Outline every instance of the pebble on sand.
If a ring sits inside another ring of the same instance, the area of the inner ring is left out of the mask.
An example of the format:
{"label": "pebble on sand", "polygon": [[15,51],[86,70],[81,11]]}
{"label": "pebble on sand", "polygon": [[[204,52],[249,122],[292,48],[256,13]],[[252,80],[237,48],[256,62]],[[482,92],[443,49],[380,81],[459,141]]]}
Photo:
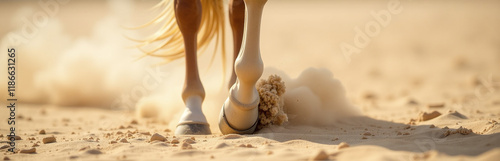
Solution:
{"label": "pebble on sand", "polygon": [[321,150],[311,159],[316,160],[327,160],[328,158],[328,156],[324,150]]}
{"label": "pebble on sand", "polygon": [[46,134],[46,131],[45,130],[41,130],[40,129],[39,134]]}
{"label": "pebble on sand", "polygon": [[36,153],[36,148],[32,148],[28,149],[23,149],[19,152],[22,153]]}
{"label": "pebble on sand", "polygon": [[338,150],[350,147],[350,145],[345,142],[341,142],[338,146],[337,148]]}
{"label": "pebble on sand", "polygon": [[229,134],[224,136],[223,135],[223,139],[236,139],[244,137],[243,136],[236,134]]}
{"label": "pebble on sand", "polygon": [[183,142],[191,144],[195,143],[195,141],[189,138],[188,139],[184,139]]}
{"label": "pebble on sand", "polygon": [[167,139],[163,136],[157,133],[156,133],[152,135],[150,139],[150,141],[157,141],[155,140],[162,141],[166,141]]}
{"label": "pebble on sand", "polygon": [[50,143],[56,142],[56,138],[53,136],[49,136],[51,137],[47,137],[43,138],[42,142],[45,144]]}
{"label": "pebble on sand", "polygon": [[6,156],[2,159],[5,160],[10,160],[10,158]]}
{"label": "pebble on sand", "polygon": [[127,139],[124,138],[120,140],[120,142],[125,143],[129,143]]}
{"label": "pebble on sand", "polygon": [[180,146],[180,149],[184,150],[189,149],[193,149],[191,144],[185,142],[181,144],[183,145]]}

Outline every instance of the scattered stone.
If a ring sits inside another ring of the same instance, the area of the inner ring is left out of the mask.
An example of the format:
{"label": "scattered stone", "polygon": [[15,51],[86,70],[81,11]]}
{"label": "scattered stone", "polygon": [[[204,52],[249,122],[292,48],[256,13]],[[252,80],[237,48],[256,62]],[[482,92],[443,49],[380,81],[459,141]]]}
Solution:
{"label": "scattered stone", "polygon": [[125,129],[125,128],[122,124],[121,126],[120,124],[119,129]]}
{"label": "scattered stone", "polygon": [[35,143],[31,146],[34,147],[38,147],[40,145],[36,143]]}
{"label": "scattered stone", "polygon": [[154,140],[162,141],[166,141],[167,139],[163,136],[157,133],[156,133],[152,135],[150,139],[150,141],[156,141]]}
{"label": "scattered stone", "polygon": [[175,138],[175,140],[174,138],[171,142],[171,144],[178,144],[179,142],[179,140]]}
{"label": "scattered stone", "polygon": [[118,142],[115,141],[111,141],[110,144],[114,144]]}
{"label": "scattered stone", "polygon": [[313,160],[327,160],[328,158],[328,156],[324,150],[320,150],[314,157]]}
{"label": "scattered stone", "polygon": [[445,103],[432,103],[427,105],[429,106],[427,107],[432,108],[441,108],[445,106]]}
{"label": "scattered stone", "polygon": [[215,149],[216,149],[225,148],[223,147],[228,147],[229,145],[225,143],[221,143],[217,145],[216,144]]}
{"label": "scattered stone", "polygon": [[398,135],[402,135],[402,133],[398,131],[397,134]]}
{"label": "scattered stone", "polygon": [[369,139],[367,137],[363,136],[362,139]]}
{"label": "scattered stone", "polygon": [[407,125],[403,128],[406,129],[410,129],[411,127],[411,125]]}
{"label": "scattered stone", "polygon": [[115,133],[118,135],[123,134],[123,132],[119,131]]}
{"label": "scattered stone", "polygon": [[430,113],[425,112],[420,114],[419,121],[425,121],[433,119],[441,115],[441,113],[437,111],[434,111]]}
{"label": "scattered stone", "polygon": [[150,132],[142,132],[139,134],[146,135],[151,135]]}
{"label": "scattered stone", "polygon": [[181,144],[183,145],[179,146],[180,148],[180,149],[184,150],[189,149],[194,149],[191,147],[193,146],[188,143],[185,142]]}
{"label": "scattered stone", "polygon": [[410,135],[410,133],[409,132],[405,132],[405,133],[402,134],[404,135]]}
{"label": "scattered stone", "polygon": [[86,153],[96,155],[102,154],[102,152],[100,150],[96,149],[93,149],[86,151]]}
{"label": "scattered stone", "polygon": [[2,159],[5,160],[10,160],[10,158],[6,156]]}
{"label": "scattered stone", "polygon": [[169,129],[165,129],[164,132],[171,132],[171,130]]}
{"label": "scattered stone", "polygon": [[49,136],[51,137],[47,137],[43,138],[42,142],[45,144],[50,143],[56,142],[56,138],[53,136]]}
{"label": "scattered stone", "polygon": [[366,132],[362,135],[366,136],[370,136],[373,135],[369,132]]}
{"label": "scattered stone", "polygon": [[244,137],[242,135],[234,134],[230,134],[223,136],[223,139],[236,139]]}
{"label": "scattered stone", "polygon": [[340,139],[337,138],[333,138],[335,139],[332,139],[332,141],[336,141]]}
{"label": "scattered stone", "polygon": [[32,148],[28,149],[23,149],[19,152],[22,153],[36,153],[36,148]]}
{"label": "scattered stone", "polygon": [[432,126],[431,124],[429,128],[435,128],[435,125],[432,124]]}
{"label": "scattered stone", "polygon": [[194,141],[196,140],[195,137],[191,137],[190,139]]}
{"label": "scattered stone", "polygon": [[0,147],[0,149],[5,149],[11,147],[8,145],[4,145]]}
{"label": "scattered stone", "polygon": [[16,136],[10,136],[9,135],[8,140],[11,140],[12,137],[14,137],[16,141],[17,140],[22,140],[22,138],[21,137],[16,135]]}
{"label": "scattered stone", "polygon": [[183,142],[191,144],[195,143],[195,141],[189,138],[188,139],[184,139]]}
{"label": "scattered stone", "polygon": [[39,131],[39,134],[46,134],[45,129],[44,131],[43,129]]}
{"label": "scattered stone", "polygon": [[247,144],[246,147],[248,148],[252,148],[254,147],[250,144]]}
{"label": "scattered stone", "polygon": [[245,144],[241,144],[237,147],[246,147],[246,145]]}
{"label": "scattered stone", "polygon": [[127,139],[124,138],[120,140],[120,142],[125,143],[129,143]]}
{"label": "scattered stone", "polygon": [[138,125],[138,121],[136,120],[132,120],[131,123],[132,124],[136,125],[137,123]]}
{"label": "scattered stone", "polygon": [[341,142],[338,146],[337,148],[338,150],[350,147],[350,145],[345,142]]}

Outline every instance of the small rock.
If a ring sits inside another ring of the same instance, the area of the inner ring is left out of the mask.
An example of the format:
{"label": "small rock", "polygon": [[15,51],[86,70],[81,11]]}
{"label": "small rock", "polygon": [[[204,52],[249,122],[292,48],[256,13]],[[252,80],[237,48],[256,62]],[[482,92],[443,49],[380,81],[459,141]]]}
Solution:
{"label": "small rock", "polygon": [[224,136],[223,135],[223,139],[236,139],[244,137],[243,136],[236,134],[229,134]]}
{"label": "small rock", "polygon": [[44,144],[56,142],[56,138],[53,136],[49,137],[42,138],[44,139],[42,141]]}
{"label": "small rock", "polygon": [[338,146],[337,149],[340,149],[338,150],[350,147],[350,145],[345,142],[341,142]]}
{"label": "small rock", "polygon": [[191,144],[195,143],[195,141],[189,138],[188,139],[184,139],[183,142]]}
{"label": "small rock", "polygon": [[46,134],[45,130],[41,130],[40,129],[39,134]]}
{"label": "small rock", "polygon": [[102,152],[100,150],[96,149],[93,149],[86,151],[86,153],[96,155],[102,154]]}
{"label": "small rock", "polygon": [[366,132],[362,135],[366,136],[370,136],[373,135],[369,132]]}
{"label": "small rock", "polygon": [[314,157],[313,160],[327,160],[328,158],[328,156],[324,150],[320,150]]}
{"label": "small rock", "polygon": [[36,148],[32,148],[28,149],[23,149],[19,152],[22,153],[36,153]]}
{"label": "small rock", "polygon": [[5,160],[10,160],[10,158],[6,156],[2,159]]}
{"label": "small rock", "polygon": [[111,141],[110,144],[114,144],[118,142],[115,141]]}
{"label": "small rock", "polygon": [[184,150],[188,149],[192,149],[192,145],[191,145],[188,143],[184,142],[183,144],[182,142],[182,146],[181,144],[180,149]]}
{"label": "small rock", "polygon": [[34,147],[38,147],[40,145],[36,143],[35,143],[31,146]]}
{"label": "small rock", "polygon": [[432,126],[431,124],[429,128],[435,128],[435,125],[432,124]]}
{"label": "small rock", "polygon": [[405,133],[402,134],[404,135],[410,135],[410,133],[409,132],[405,132]]}
{"label": "small rock", "polygon": [[[16,140],[22,140],[22,138],[21,137],[16,135],[17,136],[13,136],[15,139]],[[12,136],[9,136],[8,139],[9,140],[11,140]]]}
{"label": "small rock", "polygon": [[142,132],[139,134],[147,135],[151,135],[150,132]]}
{"label": "small rock", "polygon": [[125,143],[129,143],[127,139],[124,138],[120,140],[120,142]]}
{"label": "small rock", "polygon": [[362,139],[369,139],[367,137],[363,136]]}
{"label": "small rock", "polygon": [[166,141],[166,138],[163,136],[157,133],[156,133],[151,136],[150,141],[156,141],[154,140],[162,141]]}
{"label": "small rock", "polygon": [[230,146],[229,145],[225,143],[221,143],[217,145],[216,144],[215,149],[220,149],[226,147]]}
{"label": "small rock", "polygon": [[430,108],[441,108],[445,106],[445,103],[432,103],[427,106]]}
{"label": "small rock", "polygon": [[247,144],[246,147],[248,148],[252,148],[253,146],[251,144]]}
{"label": "small rock", "polygon": [[123,134],[123,132],[119,131],[115,133],[117,134],[120,135],[118,134]]}
{"label": "small rock", "polygon": [[171,142],[171,144],[178,144],[179,142],[179,140],[177,139],[173,139]]}
{"label": "small rock", "polygon": [[137,123],[138,125],[138,121],[136,120],[132,120],[131,123],[132,124],[136,125]]}
{"label": "small rock", "polygon": [[165,129],[164,132],[171,132],[171,130],[169,129]]}

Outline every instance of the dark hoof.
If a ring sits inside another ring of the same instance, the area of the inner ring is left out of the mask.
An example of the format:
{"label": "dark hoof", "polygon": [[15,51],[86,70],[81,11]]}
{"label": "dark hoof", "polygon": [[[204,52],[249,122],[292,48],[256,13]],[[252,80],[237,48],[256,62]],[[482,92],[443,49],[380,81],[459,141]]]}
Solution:
{"label": "dark hoof", "polygon": [[211,133],[211,131],[208,124],[180,124],[182,125],[178,125],[175,131],[175,135],[210,135]]}

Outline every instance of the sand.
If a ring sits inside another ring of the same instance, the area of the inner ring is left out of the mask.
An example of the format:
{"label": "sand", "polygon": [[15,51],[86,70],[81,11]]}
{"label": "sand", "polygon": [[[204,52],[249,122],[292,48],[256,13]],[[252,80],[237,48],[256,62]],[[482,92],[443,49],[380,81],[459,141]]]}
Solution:
{"label": "sand", "polygon": [[[220,134],[217,125],[218,115],[223,102],[227,97],[226,85],[222,83],[221,66],[215,65],[208,67],[211,54],[200,55],[201,77],[207,92],[203,108],[214,134],[199,136],[174,136],[173,131],[181,113],[183,104],[180,95],[184,74],[183,64],[180,60],[158,68],[150,66],[162,60],[148,58],[133,62],[140,52],[125,47],[133,44],[122,37],[123,34],[140,37],[144,31],[133,32],[119,29],[120,24],[130,25],[144,23],[144,17],[152,17],[154,13],[140,13],[156,2],[101,1],[74,1],[60,7],[60,13],[55,16],[27,43],[16,46],[20,51],[18,103],[16,114],[16,154],[7,152],[8,128],[6,121],[0,122],[0,159],[9,160],[497,160],[500,156],[500,74],[499,38],[500,18],[499,2],[493,1],[470,2],[466,1],[401,1],[403,12],[392,15],[390,23],[381,29],[360,52],[347,56],[343,54],[338,44],[345,43],[353,44],[356,26],[361,28],[375,20],[371,12],[386,10],[388,1],[286,1],[270,0],[266,6],[263,19],[261,52],[265,67],[263,80],[274,74],[281,77],[286,87],[283,110],[288,116],[288,122],[281,126],[270,125],[251,135]],[[0,29],[1,50],[7,49],[8,44],[5,38],[9,32],[18,30],[23,16],[29,17],[42,9],[35,2],[0,2],[1,18],[9,23]],[[0,120],[6,120],[8,108],[0,108]],[[1,94],[0,99],[5,100],[8,96]],[[0,90],[6,91],[6,86],[1,85]],[[0,66],[6,66],[5,61],[0,61]],[[215,58],[214,64],[221,64]],[[3,78],[0,84],[7,84]]]}

